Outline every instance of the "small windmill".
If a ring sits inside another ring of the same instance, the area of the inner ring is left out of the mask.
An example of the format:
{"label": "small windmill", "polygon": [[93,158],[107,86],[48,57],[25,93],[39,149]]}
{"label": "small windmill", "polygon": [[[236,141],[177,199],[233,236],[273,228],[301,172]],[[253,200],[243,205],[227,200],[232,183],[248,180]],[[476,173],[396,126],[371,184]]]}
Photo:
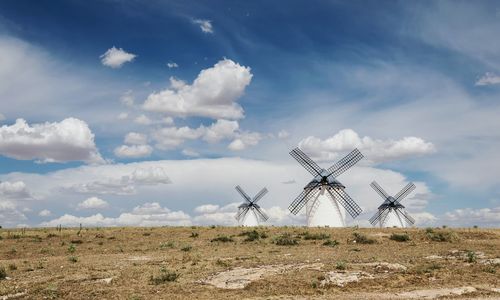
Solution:
{"label": "small windmill", "polygon": [[363,156],[359,150],[355,149],[328,169],[324,169],[318,166],[314,161],[298,148],[294,148],[290,153],[314,178],[305,187],[301,194],[290,204],[289,209],[291,213],[296,214],[305,206],[308,226],[320,226],[341,227],[345,227],[345,212],[346,210],[354,219],[363,211],[345,191],[345,187],[335,178],[357,163]]}
{"label": "small windmill", "polygon": [[413,225],[415,221],[406,211],[404,206],[399,202],[407,196],[415,189],[415,185],[411,182],[406,185],[400,192],[393,197],[383,190],[381,186],[377,182],[373,181],[370,186],[385,200],[378,208],[378,212],[369,220],[374,227],[378,223],[380,227],[408,227]]}
{"label": "small windmill", "polygon": [[238,207],[238,212],[235,217],[238,221],[240,225],[247,226],[258,226],[260,222],[264,222],[268,220],[268,217],[257,203],[268,191],[267,188],[264,188],[252,198],[250,198],[239,185],[235,187],[238,192],[246,201],[239,206]]}

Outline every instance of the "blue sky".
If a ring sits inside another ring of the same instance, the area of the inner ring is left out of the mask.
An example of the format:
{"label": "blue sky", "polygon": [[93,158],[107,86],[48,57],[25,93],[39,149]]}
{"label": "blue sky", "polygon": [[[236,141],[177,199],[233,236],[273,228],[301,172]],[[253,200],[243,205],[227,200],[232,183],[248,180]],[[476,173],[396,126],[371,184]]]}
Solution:
{"label": "blue sky", "polygon": [[500,146],[500,42],[496,38],[500,29],[500,5],[494,1],[414,2],[310,1],[177,1],[5,1],[0,3],[0,216],[0,225],[11,227],[85,223],[91,225],[139,225],[234,224],[235,204],[240,200],[233,187],[239,183],[251,194],[266,185],[271,192],[261,201],[273,224],[303,224],[303,216],[291,217],[285,209],[310,178],[287,153],[297,145],[326,167],[356,146],[365,154],[365,161],[339,178],[366,213],[350,223],[368,226],[366,221],[380,203],[377,195],[367,186],[374,179],[395,195],[409,180],[417,183],[417,190],[405,201],[409,212],[417,218],[417,225],[496,226],[500,224],[499,154]]}

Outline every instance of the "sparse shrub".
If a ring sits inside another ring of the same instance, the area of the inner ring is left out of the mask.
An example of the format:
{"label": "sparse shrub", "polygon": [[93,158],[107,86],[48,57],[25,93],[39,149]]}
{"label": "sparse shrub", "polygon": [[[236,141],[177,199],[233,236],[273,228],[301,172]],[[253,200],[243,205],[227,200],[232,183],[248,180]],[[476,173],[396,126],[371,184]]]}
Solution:
{"label": "sparse shrub", "polygon": [[405,233],[403,234],[399,234],[393,233],[390,237],[390,239],[396,241],[401,242],[405,242],[410,240],[410,239],[409,235]]}
{"label": "sparse shrub", "polygon": [[277,245],[286,246],[298,245],[299,244],[298,240],[290,235],[289,233],[286,233],[276,237],[275,238],[273,242]]}
{"label": "sparse shrub", "polygon": [[217,237],[212,239],[211,242],[232,242],[234,241],[232,237],[224,236],[219,236]]}
{"label": "sparse shrub", "polygon": [[192,250],[192,246],[190,245],[186,245],[184,246],[179,250],[186,252],[188,252]]}
{"label": "sparse shrub", "polygon": [[210,225],[211,230],[212,229],[215,229],[216,227],[216,225]]}
{"label": "sparse shrub", "polygon": [[431,273],[436,270],[441,269],[441,267],[439,264],[435,263],[430,263],[432,264],[426,264],[417,266],[414,271],[416,272],[414,273],[420,274]]}
{"label": "sparse shrub", "polygon": [[10,265],[9,263],[8,269],[12,271],[17,270],[17,266],[13,263],[11,263]]}
{"label": "sparse shrub", "polygon": [[477,261],[477,256],[475,252],[473,251],[468,251],[466,255],[467,259],[467,262],[470,263],[476,263]]}
{"label": "sparse shrub", "polygon": [[312,234],[308,232],[305,232],[305,234],[303,234],[303,238],[306,240],[323,240],[331,238],[329,234],[322,233],[318,233]]}
{"label": "sparse shrub", "polygon": [[12,247],[8,252],[8,254],[15,255],[17,252],[16,248],[14,247]]}
{"label": "sparse shrub", "polygon": [[84,242],[82,240],[78,239],[74,240],[69,241],[73,244],[81,244]]}
{"label": "sparse shrub", "polygon": [[76,246],[73,244],[71,244],[68,248],[68,252],[73,253],[76,251]]}
{"label": "sparse shrub", "polygon": [[227,261],[219,259],[217,259],[216,264],[223,267],[230,267],[231,265],[231,263]]}
{"label": "sparse shrub", "polygon": [[361,244],[375,244],[376,242],[376,240],[374,239],[372,239],[365,235],[357,232],[354,232],[353,234],[355,242]]}
{"label": "sparse shrub", "polygon": [[196,238],[200,235],[199,234],[198,232],[191,232],[191,233],[190,237],[192,238]]}
{"label": "sparse shrub", "polygon": [[425,233],[428,234],[433,234],[434,233],[434,229],[430,227],[428,227],[425,229]]}
{"label": "sparse shrub", "polygon": [[49,233],[48,235],[47,233],[47,238],[53,238],[58,236],[58,235],[53,233]]}
{"label": "sparse shrub", "polygon": [[447,228],[447,225],[442,225],[442,228],[445,229]]}
{"label": "sparse shrub", "polygon": [[329,239],[324,242],[323,243],[324,246],[334,247],[340,244],[337,240],[331,240]]}
{"label": "sparse shrub", "polygon": [[167,268],[162,267],[160,270],[160,275],[156,276],[151,275],[150,280],[151,283],[157,285],[162,284],[168,282],[173,282],[177,280],[180,276],[177,272],[169,270],[165,269]]}
{"label": "sparse shrub", "polygon": [[104,234],[100,233],[99,233],[95,235],[95,238],[105,238]]}
{"label": "sparse shrub", "polygon": [[478,228],[478,225],[474,225],[473,228],[476,229]]}
{"label": "sparse shrub", "polygon": [[7,275],[7,273],[5,269],[5,267],[1,266],[0,267],[0,280],[6,279]]}
{"label": "sparse shrub", "polygon": [[175,246],[174,242],[172,241],[167,241],[169,242],[164,242],[160,243],[160,249],[174,248]]}
{"label": "sparse shrub", "polygon": [[433,231],[425,231],[427,232],[426,234],[427,238],[433,241],[442,242],[453,242],[457,240],[458,240],[458,236],[455,232],[449,231],[437,231],[431,230]]}
{"label": "sparse shrub", "polygon": [[347,264],[343,261],[338,261],[336,264],[336,269],[339,270],[345,270],[347,268]]}
{"label": "sparse shrub", "polygon": [[260,233],[256,230],[253,230],[249,231],[245,231],[240,233],[239,236],[245,236],[247,237],[243,240],[246,242],[249,242],[261,239],[263,239],[267,238],[267,234],[263,233],[264,232]]}
{"label": "sparse shrub", "polygon": [[152,234],[150,232],[147,232],[143,233],[143,236],[149,236]]}
{"label": "sparse shrub", "polygon": [[488,265],[482,270],[485,272],[489,273],[494,274],[496,273],[496,269],[494,265]]}
{"label": "sparse shrub", "polygon": [[70,256],[69,258],[68,256],[68,261],[73,262],[71,263],[75,263],[78,262],[78,258],[75,256]]}

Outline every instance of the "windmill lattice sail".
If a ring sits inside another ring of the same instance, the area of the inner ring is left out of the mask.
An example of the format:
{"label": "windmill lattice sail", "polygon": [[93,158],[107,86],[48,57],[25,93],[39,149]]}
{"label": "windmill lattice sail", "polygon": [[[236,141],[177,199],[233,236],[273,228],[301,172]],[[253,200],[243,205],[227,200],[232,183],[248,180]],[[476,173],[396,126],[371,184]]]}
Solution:
{"label": "windmill lattice sail", "polygon": [[378,207],[378,211],[369,220],[373,226],[386,227],[410,227],[416,222],[408,213],[405,208],[400,202],[402,200],[406,197],[415,189],[415,185],[411,182],[406,185],[396,196],[390,196],[377,182],[373,181],[370,185],[385,201]]}
{"label": "windmill lattice sail", "polygon": [[314,227],[319,226],[344,227],[346,212],[355,219],[362,211],[356,202],[346,193],[344,185],[339,182],[336,178],[356,164],[363,156],[359,150],[355,149],[328,169],[323,169],[300,149],[295,147],[289,154],[312,175],[313,179],[305,186],[303,190],[293,202],[289,205],[289,209],[292,214],[297,214],[305,206],[308,226]]}
{"label": "windmill lattice sail", "polygon": [[234,218],[240,223],[238,224],[245,226],[258,226],[262,222],[266,222],[269,218],[263,210],[257,203],[268,191],[267,188],[264,188],[260,191],[252,198],[246,194],[244,190],[238,185],[235,188],[245,201],[240,205],[238,207],[238,211]]}

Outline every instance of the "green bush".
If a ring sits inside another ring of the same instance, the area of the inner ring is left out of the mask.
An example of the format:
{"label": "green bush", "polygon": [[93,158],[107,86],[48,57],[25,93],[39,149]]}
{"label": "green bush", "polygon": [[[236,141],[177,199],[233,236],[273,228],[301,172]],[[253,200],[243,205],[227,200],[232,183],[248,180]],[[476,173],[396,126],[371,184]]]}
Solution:
{"label": "green bush", "polygon": [[341,270],[345,270],[347,268],[347,264],[343,261],[338,261],[336,264],[336,269]]}
{"label": "green bush", "polygon": [[440,242],[453,242],[459,240],[458,236],[455,232],[449,231],[427,231],[426,235],[429,240]]}
{"label": "green bush", "polygon": [[196,238],[200,235],[199,234],[198,232],[191,232],[191,233],[190,237],[192,238]]}
{"label": "green bush", "polygon": [[186,245],[184,246],[179,250],[186,252],[188,252],[192,250],[192,246],[190,245]]}
{"label": "green bush", "polygon": [[392,240],[400,242],[405,242],[410,240],[410,239],[409,235],[405,233],[406,234],[395,234],[395,233],[391,235],[390,238]]}
{"label": "green bush", "polygon": [[249,242],[261,239],[263,239],[267,238],[267,234],[263,233],[264,232],[260,233],[256,230],[252,230],[250,231],[246,231],[242,232],[237,236],[245,236],[247,237],[243,240],[246,242]]}
{"label": "green bush", "polygon": [[298,240],[290,235],[291,234],[286,233],[276,237],[275,238],[273,242],[277,245],[288,246],[297,245],[299,244]]}
{"label": "green bush", "polygon": [[232,237],[224,236],[219,236],[217,237],[212,239],[211,242],[232,242],[234,241]]}
{"label": "green bush", "polygon": [[353,233],[354,239],[354,241],[359,244],[375,244],[376,242],[376,240],[370,238],[363,234],[356,232]]}
{"label": "green bush", "polygon": [[1,266],[0,267],[0,280],[6,279],[7,275],[7,273],[5,269],[5,267]]}
{"label": "green bush", "polygon": [[306,240],[325,240],[330,238],[330,236],[329,234],[321,233],[312,234],[308,232],[307,231],[304,235],[303,233],[303,238]]}
{"label": "green bush", "polygon": [[326,240],[323,244],[325,246],[334,247],[340,244],[337,240],[331,240],[330,239]]}
{"label": "green bush", "polygon": [[468,251],[467,254],[467,262],[469,263],[473,263],[477,262],[477,256],[475,252],[473,251]]}
{"label": "green bush", "polygon": [[167,268],[162,267],[160,270],[160,275],[156,276],[151,275],[150,280],[151,283],[157,285],[162,284],[168,282],[173,282],[177,280],[180,276],[177,272],[169,270],[165,269]]}
{"label": "green bush", "polygon": [[74,263],[78,262],[78,258],[75,256],[72,256],[68,257],[68,260],[73,263]]}

